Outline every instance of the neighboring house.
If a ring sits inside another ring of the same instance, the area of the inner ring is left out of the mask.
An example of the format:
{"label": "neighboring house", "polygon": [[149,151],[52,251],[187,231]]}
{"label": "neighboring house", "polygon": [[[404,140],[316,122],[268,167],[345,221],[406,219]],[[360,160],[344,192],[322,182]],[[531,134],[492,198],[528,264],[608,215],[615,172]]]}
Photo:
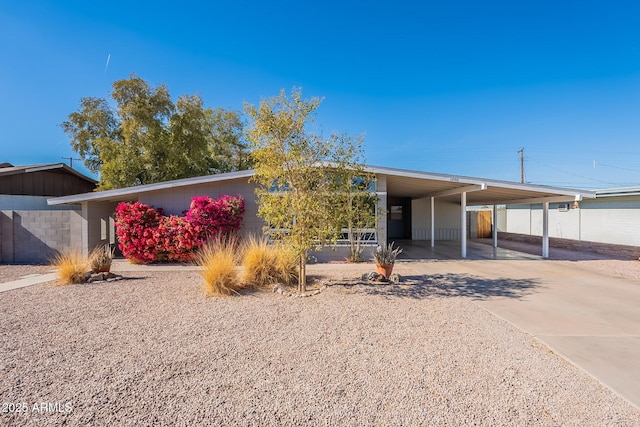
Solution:
{"label": "neighboring house", "polygon": [[[550,237],[581,241],[633,246],[640,246],[640,186],[599,190],[595,191],[596,198],[575,203],[555,203],[550,206],[549,219],[553,225],[549,230]],[[520,205],[516,206],[507,204],[503,212],[499,215],[500,225],[500,231],[536,236],[542,236],[542,212],[538,206]]]}
{"label": "neighboring house", "polygon": [[71,249],[75,241],[79,248],[81,240],[81,231],[80,206],[76,204],[56,206],[47,205],[47,198],[90,192],[96,188],[97,182],[90,178],[61,163],[23,166],[15,166],[4,162],[0,166],[0,263],[21,263],[46,262],[59,250]]}
{"label": "neighboring house", "polygon": [[[562,201],[571,203],[595,196],[592,192],[484,179],[370,166],[366,169],[376,175],[379,220],[374,244],[382,244],[394,240],[430,240],[432,247],[437,240],[456,240],[461,242],[461,256],[466,258],[467,220],[467,206],[475,206],[522,203],[540,203],[548,207],[549,203]],[[254,192],[256,184],[250,181],[254,171],[248,170],[131,187],[49,199],[50,206],[81,204],[82,230],[82,247],[85,254],[100,244],[115,244],[114,213],[116,205],[123,201],[137,201],[164,209],[167,214],[180,214],[188,208],[192,197],[204,195],[215,197],[224,194],[244,196],[245,202],[245,214],[241,233],[262,233],[264,223],[257,215],[257,204]],[[344,259],[348,252],[346,246],[338,247],[318,255],[319,259]]]}

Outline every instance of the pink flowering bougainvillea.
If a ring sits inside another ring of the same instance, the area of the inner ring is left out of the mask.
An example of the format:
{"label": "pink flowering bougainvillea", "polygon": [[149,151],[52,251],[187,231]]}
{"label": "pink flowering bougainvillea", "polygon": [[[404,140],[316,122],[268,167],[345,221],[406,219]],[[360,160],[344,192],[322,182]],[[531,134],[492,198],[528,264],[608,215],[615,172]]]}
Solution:
{"label": "pink flowering bougainvillea", "polygon": [[121,202],[116,209],[116,230],[121,251],[126,258],[136,263],[173,262],[189,262],[193,260],[197,249],[209,239],[219,234],[228,235],[235,233],[240,228],[244,211],[244,200],[240,197],[223,195],[214,200],[206,196],[194,197],[185,216],[165,216],[161,208],[156,209],[139,202],[131,203]]}

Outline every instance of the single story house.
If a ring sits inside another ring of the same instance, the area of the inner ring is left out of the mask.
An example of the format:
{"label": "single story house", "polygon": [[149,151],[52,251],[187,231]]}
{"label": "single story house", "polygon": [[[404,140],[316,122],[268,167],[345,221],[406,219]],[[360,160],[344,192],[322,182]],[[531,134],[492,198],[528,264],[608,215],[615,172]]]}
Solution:
{"label": "single story house", "polygon": [[81,239],[81,206],[77,204],[49,205],[46,200],[50,198],[94,191],[97,184],[95,180],[80,173],[63,163],[16,166],[3,162],[0,166],[0,262],[4,263],[47,262],[59,250],[71,249],[73,243]]}
{"label": "single story house", "polygon": [[[467,206],[495,206],[501,204],[541,204],[543,208],[543,218],[547,218],[546,237],[543,241],[543,256],[548,256],[548,207],[550,203],[571,203],[596,196],[593,192],[470,177],[370,166],[366,169],[377,176],[375,193],[378,197],[378,222],[373,244],[382,244],[394,240],[427,240],[433,247],[439,240],[451,240],[460,241],[461,257],[466,258],[468,229]],[[188,208],[192,197],[206,195],[214,198],[223,194],[244,196],[245,202],[245,213],[241,233],[262,233],[264,222],[257,215],[257,204],[254,192],[257,185],[249,180],[255,173],[251,170],[242,171],[198,177],[111,190],[52,198],[47,202],[53,206],[80,204],[82,221],[82,250],[87,253],[96,246],[106,244],[116,244],[114,225],[114,213],[116,205],[123,201],[138,201],[156,207],[161,207],[169,214],[180,214]],[[338,247],[318,255],[319,259],[344,259],[347,255],[347,247]],[[497,228],[493,227],[494,245],[497,245]]]}

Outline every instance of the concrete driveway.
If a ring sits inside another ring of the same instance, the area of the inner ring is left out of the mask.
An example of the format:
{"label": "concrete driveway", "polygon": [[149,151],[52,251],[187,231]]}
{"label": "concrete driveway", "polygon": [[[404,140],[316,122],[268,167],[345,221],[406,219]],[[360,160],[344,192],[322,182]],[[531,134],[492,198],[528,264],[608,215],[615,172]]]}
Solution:
{"label": "concrete driveway", "polygon": [[407,262],[403,268],[416,274],[439,277],[441,281],[464,289],[458,293],[470,297],[481,307],[529,333],[542,341],[555,352],[587,372],[640,409],[640,281],[619,278],[578,267],[579,263],[533,259],[477,260]]}

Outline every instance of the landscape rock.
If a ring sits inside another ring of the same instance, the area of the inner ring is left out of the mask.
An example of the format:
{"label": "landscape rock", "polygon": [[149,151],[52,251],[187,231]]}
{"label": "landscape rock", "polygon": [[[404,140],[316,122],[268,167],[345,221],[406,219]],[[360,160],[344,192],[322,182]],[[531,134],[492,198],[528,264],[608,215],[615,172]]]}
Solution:
{"label": "landscape rock", "polygon": [[378,273],[374,272],[370,272],[368,273],[364,273],[362,276],[362,280],[371,281],[376,280]]}
{"label": "landscape rock", "polygon": [[391,283],[396,284],[403,282],[403,279],[401,275],[396,273],[394,273],[390,275],[389,280]]}
{"label": "landscape rock", "polygon": [[97,273],[89,272],[85,274],[85,283],[93,283],[105,281],[110,282],[121,280],[122,276],[115,274],[111,272],[103,272]]}

